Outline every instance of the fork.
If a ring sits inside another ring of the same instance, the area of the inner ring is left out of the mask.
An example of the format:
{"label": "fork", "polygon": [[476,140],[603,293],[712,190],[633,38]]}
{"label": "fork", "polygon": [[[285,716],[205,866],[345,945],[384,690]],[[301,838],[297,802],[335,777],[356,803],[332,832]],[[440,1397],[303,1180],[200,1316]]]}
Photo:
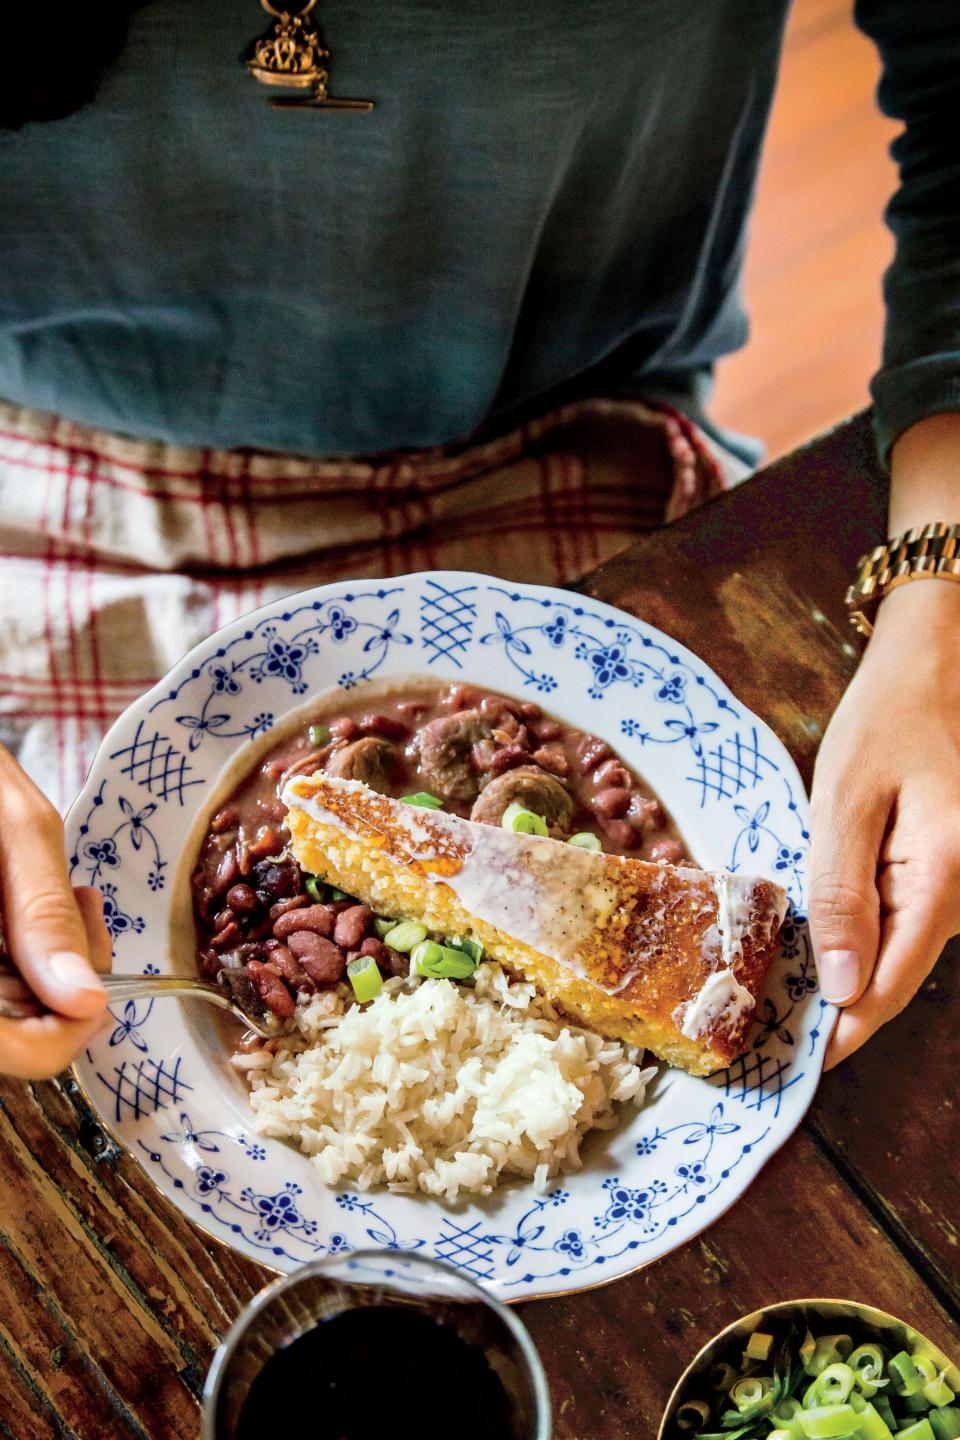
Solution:
{"label": "fork", "polygon": [[[108,974],[100,976],[112,1004],[121,1004],[132,999],[173,996],[202,999],[231,1012],[246,1024],[261,1038],[272,1039],[290,1031],[293,1023],[280,1019],[264,1005],[249,978],[243,971],[223,969],[215,985],[190,976],[158,976],[131,974]],[[15,1019],[38,1018],[50,1012],[30,990],[17,971],[0,960],[0,1018]]]}

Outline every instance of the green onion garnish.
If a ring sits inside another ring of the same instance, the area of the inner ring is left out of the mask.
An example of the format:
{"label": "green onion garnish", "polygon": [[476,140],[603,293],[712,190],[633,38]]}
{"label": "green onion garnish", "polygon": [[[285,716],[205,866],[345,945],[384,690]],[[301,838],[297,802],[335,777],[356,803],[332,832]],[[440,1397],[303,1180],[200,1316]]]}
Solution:
{"label": "green onion garnish", "polygon": [[844,1404],[820,1406],[802,1410],[796,1418],[803,1433],[810,1440],[832,1440],[832,1437],[847,1437],[856,1434],[857,1415],[851,1406]]}
{"label": "green onion garnish", "polygon": [[855,1375],[850,1366],[842,1362],[835,1362],[827,1367],[815,1381],[815,1388],[821,1405],[846,1403],[855,1385]]}
{"label": "green onion garnish", "polygon": [[412,921],[402,921],[397,923],[383,935],[384,942],[399,953],[410,953],[417,945],[426,940],[427,930],[425,926]]}
{"label": "green onion garnish", "polygon": [[897,1431],[897,1440],[935,1440],[934,1433],[928,1418],[924,1418]]}
{"label": "green onion garnish", "polygon": [[312,724],[309,728],[308,735],[310,744],[314,747],[320,747],[326,744],[330,740],[331,732],[327,726],[318,724]]}
{"label": "green onion garnish", "polygon": [[888,1366],[892,1387],[895,1393],[902,1398],[910,1397],[920,1392],[925,1382],[925,1378],[916,1365],[913,1358],[904,1350],[894,1355],[890,1360]]}
{"label": "green onion garnish", "polygon": [[477,968],[472,958],[463,951],[428,940],[423,940],[411,952],[410,974],[425,978],[467,980],[473,976]]}
{"label": "green onion garnish", "polygon": [[600,839],[594,833],[587,831],[577,833],[570,837],[567,843],[589,851],[598,852],[602,850],[602,845]]}
{"label": "green onion garnish", "polygon": [[893,1431],[882,1414],[878,1412],[873,1403],[867,1402],[862,1412],[858,1413],[856,1434],[859,1440],[884,1440],[892,1440]]}
{"label": "green onion garnish", "polygon": [[335,887],[330,887],[329,900],[333,903],[352,898],[344,891]]}
{"label": "green onion garnish", "polygon": [[516,802],[511,802],[504,811],[501,820],[502,828],[511,832],[545,837],[549,834],[545,818],[527,809]]}
{"label": "green onion garnish", "polygon": [[387,917],[375,916],[373,923],[376,933],[379,938],[383,939],[390,930],[396,927],[399,922],[395,919]]}
{"label": "green onion garnish", "polygon": [[315,875],[308,875],[305,880],[304,887],[307,894],[313,899],[315,903],[325,903],[325,887],[322,887],[321,883]]}
{"label": "green onion garnish", "polygon": [[374,999],[383,989],[383,981],[373,956],[360,956],[348,963],[346,972],[357,1001],[362,1004]]}
{"label": "green onion garnish", "polygon": [[937,1440],[960,1440],[960,1408],[952,1406],[932,1408],[927,1418]]}
{"label": "green onion garnish", "polygon": [[448,938],[447,943],[452,948],[465,952],[474,962],[477,966],[482,962],[484,955],[484,946],[476,940],[456,936]]}
{"label": "green onion garnish", "polygon": [[955,1393],[947,1383],[944,1374],[938,1374],[934,1380],[929,1382],[923,1387],[922,1394],[931,1406],[942,1407],[951,1405],[956,1397]]}
{"label": "green onion garnish", "polygon": [[676,1424],[680,1429],[692,1431],[702,1427],[709,1418],[710,1411],[708,1405],[700,1400],[691,1400],[679,1405],[675,1417]]}
{"label": "green onion garnish", "polygon": [[401,797],[401,802],[418,807],[434,810],[443,809],[443,802],[435,796],[427,792],[417,792]]}

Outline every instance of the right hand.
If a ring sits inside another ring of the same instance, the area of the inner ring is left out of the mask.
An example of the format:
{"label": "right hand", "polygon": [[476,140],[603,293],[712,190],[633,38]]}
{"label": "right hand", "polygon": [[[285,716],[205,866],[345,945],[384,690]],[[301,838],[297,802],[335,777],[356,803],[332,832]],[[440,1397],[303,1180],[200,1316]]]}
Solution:
{"label": "right hand", "polygon": [[[103,919],[102,896],[93,888],[71,886],[66,865],[62,822],[54,807],[24,773],[7,750],[0,745],[0,900],[7,955],[30,989],[52,1012],[39,1018],[20,1020],[0,1018],[0,1073],[27,1079],[46,1079],[58,1073],[112,1020],[107,1011],[107,994],[97,975],[111,969],[111,941]],[[21,988],[18,979],[0,978],[0,993]]]}

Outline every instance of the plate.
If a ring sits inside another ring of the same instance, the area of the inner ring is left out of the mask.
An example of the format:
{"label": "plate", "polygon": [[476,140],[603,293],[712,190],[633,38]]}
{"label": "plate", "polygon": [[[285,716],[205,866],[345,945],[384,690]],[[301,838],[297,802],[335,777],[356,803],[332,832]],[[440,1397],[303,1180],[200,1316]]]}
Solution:
{"label": "plate", "polygon": [[191,967],[191,956],[173,957],[174,879],[187,834],[222,783],[223,769],[313,695],[338,686],[353,699],[368,682],[418,672],[537,700],[562,719],[606,738],[664,800],[698,864],[773,877],[787,889],[791,902],[781,946],[744,1058],[707,1080],[664,1069],[641,1111],[627,1108],[618,1130],[593,1136],[584,1146],[584,1168],[539,1194],[526,1183],[510,1183],[484,1201],[451,1206],[426,1197],[327,1189],[301,1153],[254,1132],[243,1085],[210,1039],[212,1010],[193,1001],[130,1002],[114,1011],[115,1024],[76,1063],[77,1078],[102,1123],[178,1209],[209,1234],[279,1271],[342,1249],[388,1247],[450,1261],[507,1301],[579,1289],[612,1280],[658,1258],[704,1229],[730,1205],[798,1124],[813,1096],[834,1014],[819,996],[806,925],[807,800],[797,770],[775,735],[743,706],[700,659],[657,630],[610,607],[560,590],[510,584],[477,573],[429,572],[378,582],[327,585],[276,602],[229,625],[200,645],[124,714],[108,735],[66,823],[71,879],[102,890],[117,970],[172,973]]}

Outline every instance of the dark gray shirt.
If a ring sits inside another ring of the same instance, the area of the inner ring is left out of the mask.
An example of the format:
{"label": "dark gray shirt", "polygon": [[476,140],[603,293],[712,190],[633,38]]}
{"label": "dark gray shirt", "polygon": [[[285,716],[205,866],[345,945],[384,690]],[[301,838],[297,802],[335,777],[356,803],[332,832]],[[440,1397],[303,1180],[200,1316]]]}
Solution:
{"label": "dark gray shirt", "polygon": [[[376,99],[373,114],[275,112],[238,57],[267,19],[254,0],[151,0],[135,15],[126,48],[91,102],[71,117],[0,134],[0,397],[133,434],[211,446],[254,446],[323,455],[453,442],[568,391],[638,392],[664,382],[684,385],[746,338],[738,288],[746,221],[778,60],[787,0],[321,0],[319,16],[333,54],[331,90]],[[877,38],[885,59],[884,107],[908,122],[897,152],[904,180],[890,212],[899,246],[887,283],[889,314],[885,364],[873,385],[882,447],[922,415],[960,406],[960,5],[954,0],[860,0],[859,22]]]}

